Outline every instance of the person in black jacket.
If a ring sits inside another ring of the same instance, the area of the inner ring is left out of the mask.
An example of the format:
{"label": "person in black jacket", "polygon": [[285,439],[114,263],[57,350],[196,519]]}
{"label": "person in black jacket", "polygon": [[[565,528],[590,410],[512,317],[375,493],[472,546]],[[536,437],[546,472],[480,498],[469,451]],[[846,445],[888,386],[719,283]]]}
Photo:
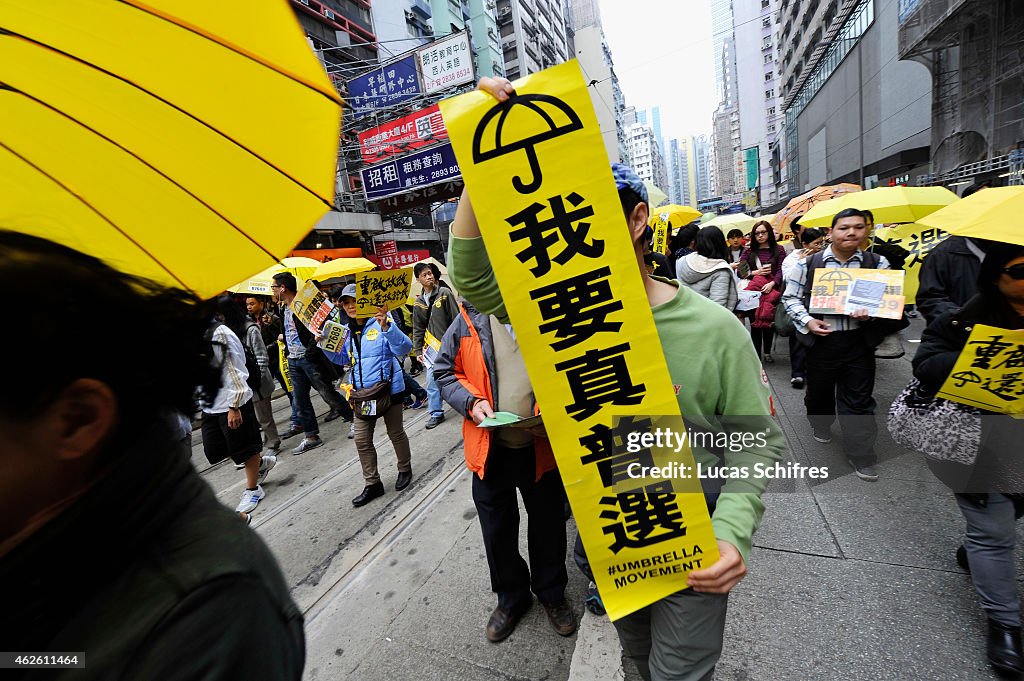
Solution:
{"label": "person in black jacket", "polygon": [[[169,290],[118,272],[94,258],[38,237],[0,231],[0,285],[10,291],[34,280],[33,303],[19,310],[19,334],[0,334],[0,350],[6,358],[22,356],[26,347],[37,357],[65,357],[69,328],[75,333],[73,361],[14,361],[4,374],[19,389],[0,392],[0,580],[7,586],[0,618],[0,639],[10,651],[84,651],[83,668],[7,671],[4,678],[133,681],[141,679],[301,679],[305,655],[302,615],[291,597],[276,561],[261,539],[218,500],[190,463],[189,452],[172,423],[195,412],[194,391],[211,398],[220,382],[220,368],[212,365],[210,341],[204,338],[211,310],[186,292]],[[109,331],[128,320],[145,333],[145,342],[112,342]]]}
{"label": "person in black jacket", "polygon": [[[1020,458],[1020,442],[1024,440],[1024,422],[1007,416],[988,415],[983,417],[981,449],[974,465],[968,469],[958,464],[933,464],[932,470],[956,492],[957,502],[966,521],[966,537],[956,556],[961,566],[968,570],[989,620],[988,655],[990,662],[999,670],[1016,674],[1024,672],[1024,653],[1022,649],[1020,603],[1016,591],[1016,573],[1014,555],[1017,519],[1024,513],[1024,462]],[[921,399],[933,396],[949,376],[975,325],[982,324],[1004,329],[1024,329],[1024,245],[992,244],[980,270],[977,294],[960,309],[945,312],[928,326],[913,362],[915,376],[920,382]]]}
{"label": "person in black jacket", "polygon": [[945,312],[959,309],[977,292],[976,285],[988,242],[983,240],[952,236],[931,250],[922,262],[919,274],[919,287],[916,297],[917,311],[923,315],[929,325]]}

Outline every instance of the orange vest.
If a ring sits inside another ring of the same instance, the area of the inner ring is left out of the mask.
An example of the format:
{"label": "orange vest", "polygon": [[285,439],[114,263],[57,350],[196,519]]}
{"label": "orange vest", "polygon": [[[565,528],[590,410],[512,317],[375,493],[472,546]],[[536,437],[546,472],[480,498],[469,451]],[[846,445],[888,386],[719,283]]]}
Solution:
{"label": "orange vest", "polygon": [[[461,338],[455,361],[455,376],[467,391],[479,399],[486,399],[493,407],[494,403],[490,378],[484,361],[483,350],[479,335],[464,307],[460,304],[460,311],[468,327],[469,336]],[[466,466],[483,480],[487,461],[492,443],[492,430],[478,427],[471,418],[465,418],[462,429],[465,447]],[[556,468],[556,464],[549,440],[546,438],[534,437],[534,445],[536,464],[536,472],[535,481],[539,481],[543,474]],[[483,394],[479,394],[479,389],[483,389]]]}

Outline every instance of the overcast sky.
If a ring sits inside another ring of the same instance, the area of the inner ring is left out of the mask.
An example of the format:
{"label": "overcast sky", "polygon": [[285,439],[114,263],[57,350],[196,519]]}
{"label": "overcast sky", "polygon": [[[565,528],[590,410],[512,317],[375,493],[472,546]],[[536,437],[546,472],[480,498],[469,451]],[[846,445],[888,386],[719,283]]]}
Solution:
{"label": "overcast sky", "polygon": [[710,0],[599,0],[603,28],[613,56],[614,64],[627,104],[638,109],[660,106],[663,136],[680,137],[687,134],[710,133],[712,116],[716,103],[711,37]]}

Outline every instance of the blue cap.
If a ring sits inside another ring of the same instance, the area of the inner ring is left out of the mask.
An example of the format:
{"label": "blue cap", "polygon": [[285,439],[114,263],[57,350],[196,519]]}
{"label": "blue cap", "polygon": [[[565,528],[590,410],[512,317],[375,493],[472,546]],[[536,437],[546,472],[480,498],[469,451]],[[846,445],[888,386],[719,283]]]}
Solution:
{"label": "blue cap", "polygon": [[616,185],[617,190],[621,190],[628,187],[638,194],[645,203],[649,203],[648,195],[646,187],[641,179],[633,169],[623,164],[615,162],[611,166]]}

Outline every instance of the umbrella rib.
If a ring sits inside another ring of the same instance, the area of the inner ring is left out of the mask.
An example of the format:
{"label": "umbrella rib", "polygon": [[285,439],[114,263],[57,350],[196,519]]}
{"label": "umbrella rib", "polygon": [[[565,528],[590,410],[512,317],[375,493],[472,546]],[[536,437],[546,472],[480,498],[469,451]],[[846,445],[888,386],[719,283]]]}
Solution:
{"label": "umbrella rib", "polygon": [[232,137],[170,101],[132,81],[120,75],[84,60],[74,55],[30,37],[2,29],[8,34],[57,53],[137,89],[205,127],[260,161],[310,194],[330,209],[335,209],[334,204],[325,200],[313,190],[297,179],[237,140]]}
{"label": "umbrella rib", "polygon": [[76,199],[105,222],[148,257],[186,290],[195,292],[167,266],[158,258],[141,244],[133,238],[82,196],[78,194],[59,180],[13,149],[0,140],[0,146],[61,188]]}
{"label": "umbrella rib", "polygon": [[523,101],[521,104],[534,111],[544,119],[552,129],[556,129],[557,126],[552,118],[538,106],[534,103],[530,101]]}
{"label": "umbrella rib", "polygon": [[338,93],[331,88],[331,93],[326,92],[315,84],[300,76],[290,72],[263,59],[259,55],[233,43],[223,40],[212,34],[205,31],[200,27],[187,21],[177,19],[155,7],[139,0],[118,0],[122,3],[195,34],[253,61],[322,95],[336,104],[341,105],[343,101]]}
{"label": "umbrella rib", "polygon": [[8,87],[7,89],[16,92],[62,116],[123,151],[175,186],[215,215],[277,263],[278,259],[268,250],[251,236],[212,206],[139,155],[81,121],[43,101],[32,95],[16,89]]}

